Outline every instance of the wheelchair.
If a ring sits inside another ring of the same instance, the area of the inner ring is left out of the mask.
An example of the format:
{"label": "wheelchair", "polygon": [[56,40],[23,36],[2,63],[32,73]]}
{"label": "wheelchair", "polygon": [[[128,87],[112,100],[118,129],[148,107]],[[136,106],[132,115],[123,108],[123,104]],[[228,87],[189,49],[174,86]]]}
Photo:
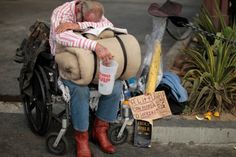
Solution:
{"label": "wheelchair", "polygon": [[[35,24],[30,27],[30,35],[22,42],[21,47],[17,49],[15,61],[19,63],[23,63],[19,78],[18,77],[24,112],[26,117],[31,131],[37,135],[43,136],[47,134],[51,125],[53,120],[59,123],[61,126],[59,133],[55,132],[49,133],[46,139],[46,144],[49,151],[50,152],[57,155],[61,155],[65,154],[68,148],[68,143],[65,134],[70,124],[70,97],[68,88],[61,82],[58,72],[57,65],[54,60],[54,56],[51,55],[48,41],[49,33],[49,26],[44,22],[36,21]],[[125,107],[124,108],[120,102],[120,110],[117,117],[117,123],[110,125],[108,132],[108,136],[111,142],[115,145],[124,143],[128,137],[127,121],[131,119],[129,108]],[[91,85],[90,87],[90,107],[91,111],[95,111],[99,98],[99,94],[96,87]],[[61,108],[55,108],[59,104],[63,104]],[[127,82],[124,81],[125,86]]]}

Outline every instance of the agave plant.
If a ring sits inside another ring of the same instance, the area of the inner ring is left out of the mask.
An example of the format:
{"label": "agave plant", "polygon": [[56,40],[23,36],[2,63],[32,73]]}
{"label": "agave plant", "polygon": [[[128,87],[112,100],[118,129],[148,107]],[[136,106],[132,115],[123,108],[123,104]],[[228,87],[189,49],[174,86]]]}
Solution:
{"label": "agave plant", "polygon": [[192,58],[192,68],[186,74],[183,79],[184,85],[190,94],[189,98],[189,102],[192,112],[205,112],[210,110],[221,111],[231,111],[235,109],[236,103],[236,98],[235,100],[236,92],[236,50],[232,44],[224,42],[225,41],[216,40],[212,46],[206,38],[205,36],[199,35],[202,44],[201,48],[186,49],[184,52]]}
{"label": "agave plant", "polygon": [[[189,94],[189,107],[192,112],[221,111],[231,111],[236,110],[236,43],[232,45],[232,41],[236,41],[236,26],[231,27],[227,26],[219,8],[216,4],[216,14],[219,19],[219,25],[215,26],[208,12],[205,8],[202,9],[197,19],[195,19],[195,24],[202,29],[217,36],[224,38],[228,40],[219,40],[219,38],[215,38],[204,36],[200,33],[195,34],[198,40],[197,46],[184,50],[184,53],[191,57],[192,59],[190,63],[192,66],[188,68],[189,70],[185,75],[183,79],[184,86],[188,90]],[[219,5],[219,1],[216,0],[215,3]]]}

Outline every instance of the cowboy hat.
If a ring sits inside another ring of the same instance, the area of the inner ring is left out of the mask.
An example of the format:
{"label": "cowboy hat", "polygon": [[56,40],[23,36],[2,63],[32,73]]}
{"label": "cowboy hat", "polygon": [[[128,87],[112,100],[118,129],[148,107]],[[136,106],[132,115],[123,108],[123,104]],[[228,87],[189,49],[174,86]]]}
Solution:
{"label": "cowboy hat", "polygon": [[148,9],[148,13],[153,16],[161,17],[178,16],[179,16],[179,13],[180,15],[182,9],[182,5],[176,2],[173,2],[169,0],[167,0],[160,8],[160,5],[156,3],[152,3],[149,7]]}

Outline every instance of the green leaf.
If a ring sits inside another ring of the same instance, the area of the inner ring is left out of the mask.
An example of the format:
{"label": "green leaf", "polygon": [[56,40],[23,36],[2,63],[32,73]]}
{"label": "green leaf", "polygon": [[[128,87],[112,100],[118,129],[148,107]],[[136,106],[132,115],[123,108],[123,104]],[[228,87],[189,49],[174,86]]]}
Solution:
{"label": "green leaf", "polygon": [[212,103],[214,97],[213,96],[214,92],[211,90],[209,90],[209,92],[208,96],[207,96],[204,104],[203,104],[205,107],[205,111],[209,111],[209,109]]}
{"label": "green leaf", "polygon": [[198,68],[201,70],[205,71],[209,71],[206,60],[205,59],[198,51],[191,49],[187,49],[189,50],[185,51],[187,55],[188,54],[194,61],[193,64]]}
{"label": "green leaf", "polygon": [[227,38],[231,36],[233,32],[233,29],[231,27],[227,26],[222,30],[223,36]]}
{"label": "green leaf", "polygon": [[205,45],[206,51],[208,56],[209,64],[210,73],[214,75],[215,71],[215,60],[214,56],[213,49],[205,37],[201,38],[203,39]]}
{"label": "green leaf", "polygon": [[[195,79],[193,83],[192,91],[195,92],[197,92],[199,87],[199,83],[201,81],[199,79]],[[190,96],[191,98],[191,95]]]}
{"label": "green leaf", "polygon": [[[197,106],[199,103],[201,99],[203,99],[204,94],[207,94],[209,92],[209,88],[210,87],[206,86],[202,88],[199,94],[195,103],[195,106]],[[196,107],[194,109],[195,110]]]}
{"label": "green leaf", "polygon": [[236,66],[236,52],[235,50],[234,54],[232,54],[229,60],[229,65],[233,65]]}
{"label": "green leaf", "polygon": [[199,77],[206,82],[203,82],[207,85],[213,85],[214,83],[215,82],[213,77],[212,74],[208,73],[209,72],[205,72]]}
{"label": "green leaf", "polygon": [[220,84],[222,82],[226,83],[230,81],[228,80],[231,80],[235,78],[236,76],[235,75],[231,75],[233,74],[235,70],[235,66],[232,66],[225,68],[223,71],[222,77],[219,79]]}
{"label": "green leaf", "polygon": [[216,93],[215,95],[217,100],[217,110],[221,112],[222,110],[222,96],[221,95]]}

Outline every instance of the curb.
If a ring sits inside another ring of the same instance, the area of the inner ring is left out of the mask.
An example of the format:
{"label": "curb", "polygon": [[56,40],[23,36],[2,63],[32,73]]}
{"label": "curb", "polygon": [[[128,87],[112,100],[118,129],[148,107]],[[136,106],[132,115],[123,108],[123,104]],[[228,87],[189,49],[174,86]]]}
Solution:
{"label": "curb", "polygon": [[[232,144],[236,144],[236,121],[208,121],[188,120],[182,119],[178,116],[171,116],[171,117],[155,120],[153,124],[152,141],[153,142],[161,144],[180,143],[188,144],[193,145],[193,144],[206,145],[213,145]],[[24,114],[22,104],[19,102],[0,102],[0,113],[7,113]],[[133,126],[127,126],[129,133],[129,141],[133,141]]]}
{"label": "curb", "polygon": [[[190,145],[212,145],[216,146],[227,145],[235,145],[236,143],[236,121],[209,121],[187,120],[178,118],[178,116],[174,116],[169,119],[163,119],[155,120],[153,124],[152,138],[152,142],[161,144],[165,144],[178,143]],[[128,126],[129,136],[129,141],[133,141],[133,135],[134,127],[132,126]]]}
{"label": "curb", "polygon": [[194,120],[172,119],[168,120],[164,119],[162,119],[154,122],[152,141],[155,142],[166,144],[171,143],[176,143],[197,144],[211,144],[215,145],[220,144],[235,144],[236,142],[236,121],[226,121],[222,122],[216,121],[200,121]]}
{"label": "curb", "polygon": [[21,96],[19,95],[0,95],[0,101],[9,102],[20,102],[21,100]]}

